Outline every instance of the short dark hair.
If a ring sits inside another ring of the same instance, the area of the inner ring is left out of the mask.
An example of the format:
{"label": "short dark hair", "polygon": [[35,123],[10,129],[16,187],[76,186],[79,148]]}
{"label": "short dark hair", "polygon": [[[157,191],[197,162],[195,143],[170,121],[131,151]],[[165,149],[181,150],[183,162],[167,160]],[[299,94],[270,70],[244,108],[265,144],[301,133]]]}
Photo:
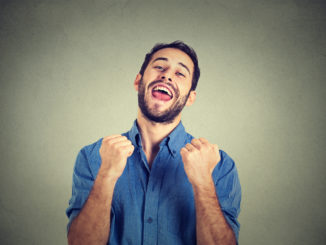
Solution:
{"label": "short dark hair", "polygon": [[158,51],[162,49],[169,48],[173,48],[181,50],[189,56],[194,64],[194,70],[193,74],[191,90],[195,90],[197,86],[200,75],[200,70],[198,64],[198,59],[196,54],[194,50],[189,46],[183,42],[181,41],[175,41],[173,42],[168,44],[160,43],[156,44],[151,50],[150,52],[146,54],[145,59],[142,65],[139,73],[143,76],[144,73],[153,55]]}

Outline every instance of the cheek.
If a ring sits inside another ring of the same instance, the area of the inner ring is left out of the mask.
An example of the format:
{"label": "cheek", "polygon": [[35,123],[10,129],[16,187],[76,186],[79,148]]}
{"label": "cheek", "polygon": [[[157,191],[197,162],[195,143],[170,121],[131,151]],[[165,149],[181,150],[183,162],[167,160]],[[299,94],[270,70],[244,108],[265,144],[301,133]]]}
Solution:
{"label": "cheek", "polygon": [[154,70],[147,70],[144,74],[144,79],[146,79],[151,81],[157,79],[159,76],[160,78],[161,73]]}
{"label": "cheek", "polygon": [[180,95],[185,96],[186,94],[187,96],[191,88],[191,84],[190,84],[183,82],[184,83],[179,83],[179,84],[178,88],[179,86]]}

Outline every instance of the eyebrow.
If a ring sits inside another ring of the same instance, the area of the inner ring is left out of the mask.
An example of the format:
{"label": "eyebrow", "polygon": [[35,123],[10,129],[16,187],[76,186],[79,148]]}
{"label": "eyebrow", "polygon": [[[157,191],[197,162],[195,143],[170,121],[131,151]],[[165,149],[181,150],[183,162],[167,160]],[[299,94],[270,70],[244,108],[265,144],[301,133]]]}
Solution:
{"label": "eyebrow", "polygon": [[[168,61],[168,58],[164,57],[159,57],[154,60],[153,60],[152,64],[153,63],[159,60]],[[178,64],[185,68],[188,72],[190,75],[190,70],[189,69],[186,65],[181,62],[178,63]]]}

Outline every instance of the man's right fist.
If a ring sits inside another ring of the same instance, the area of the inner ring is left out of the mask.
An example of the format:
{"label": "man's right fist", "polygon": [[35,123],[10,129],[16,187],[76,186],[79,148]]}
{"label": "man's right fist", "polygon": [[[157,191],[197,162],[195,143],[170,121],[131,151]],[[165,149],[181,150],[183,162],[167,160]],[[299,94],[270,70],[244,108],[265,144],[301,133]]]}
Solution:
{"label": "man's right fist", "polygon": [[131,156],[134,150],[134,146],[132,145],[131,141],[127,139],[127,137],[119,135],[108,136],[103,138],[101,147],[99,151],[100,153],[102,163],[100,169],[101,175],[105,176],[116,177],[116,178],[120,177],[125,167],[127,160],[127,158]]}

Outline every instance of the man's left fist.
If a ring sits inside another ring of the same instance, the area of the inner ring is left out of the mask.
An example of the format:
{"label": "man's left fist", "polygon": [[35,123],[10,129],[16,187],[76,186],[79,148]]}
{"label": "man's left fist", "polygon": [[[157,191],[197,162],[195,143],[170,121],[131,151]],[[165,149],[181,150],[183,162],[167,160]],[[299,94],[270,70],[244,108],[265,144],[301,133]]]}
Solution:
{"label": "man's left fist", "polygon": [[220,160],[219,147],[215,144],[210,144],[207,140],[203,138],[193,139],[190,144],[186,144],[180,151],[184,165],[184,168],[189,180],[192,185],[201,184],[207,183],[207,181],[211,181],[211,175],[215,167]]}

